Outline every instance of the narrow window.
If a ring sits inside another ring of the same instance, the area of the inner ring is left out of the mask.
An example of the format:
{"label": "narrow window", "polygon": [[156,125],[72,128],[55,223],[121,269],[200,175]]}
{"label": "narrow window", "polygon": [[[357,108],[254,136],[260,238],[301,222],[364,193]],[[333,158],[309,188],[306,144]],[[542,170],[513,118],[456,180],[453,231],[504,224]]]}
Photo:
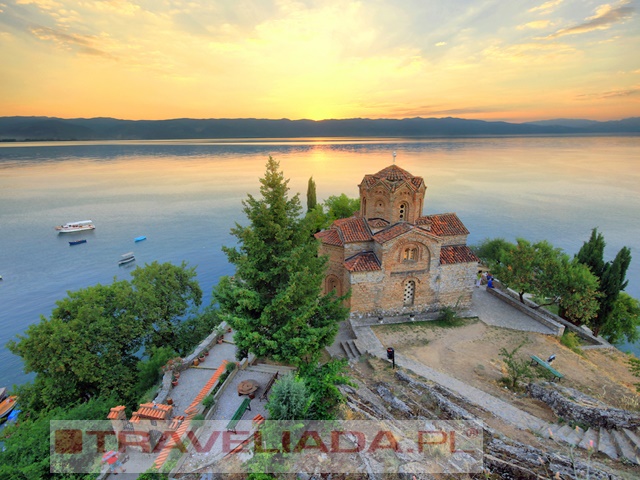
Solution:
{"label": "narrow window", "polygon": [[331,276],[327,278],[326,288],[327,286],[327,293],[328,293],[334,290],[337,295],[340,295],[340,283],[338,278],[334,276]]}
{"label": "narrow window", "polygon": [[407,218],[407,204],[405,203],[401,203],[400,206],[400,211],[398,212],[399,214],[400,221],[406,220]]}
{"label": "narrow window", "polygon": [[409,306],[414,304],[415,290],[415,281],[411,280],[405,284],[403,301],[405,306]]}
{"label": "narrow window", "polygon": [[413,247],[414,248],[408,248],[404,250],[403,255],[403,262],[417,261],[417,248]]}

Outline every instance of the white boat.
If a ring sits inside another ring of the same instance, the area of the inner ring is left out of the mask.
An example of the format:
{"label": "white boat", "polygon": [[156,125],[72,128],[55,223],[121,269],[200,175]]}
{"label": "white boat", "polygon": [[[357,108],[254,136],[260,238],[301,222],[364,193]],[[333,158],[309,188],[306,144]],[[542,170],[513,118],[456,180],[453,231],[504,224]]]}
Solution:
{"label": "white boat", "polygon": [[121,258],[118,262],[119,265],[121,265],[129,263],[135,260],[135,257],[133,252],[129,252],[122,255],[121,254]]}
{"label": "white boat", "polygon": [[91,220],[85,220],[83,221],[70,222],[60,226],[56,226],[55,229],[60,233],[70,233],[79,231],[92,230],[96,228]]}

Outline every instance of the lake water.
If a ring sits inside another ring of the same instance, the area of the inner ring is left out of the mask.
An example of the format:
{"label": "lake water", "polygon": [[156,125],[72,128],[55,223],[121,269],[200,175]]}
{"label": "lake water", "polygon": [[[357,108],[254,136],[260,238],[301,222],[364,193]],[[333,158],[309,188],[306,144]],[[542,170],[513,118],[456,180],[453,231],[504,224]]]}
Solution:
{"label": "lake water", "polygon": [[[244,222],[241,202],[249,192],[256,195],[268,155],[278,159],[293,193],[300,193],[304,205],[307,182],[312,175],[317,185],[318,200],[343,193],[356,198],[362,177],[390,165],[397,151],[397,164],[415,175],[422,176],[427,184],[425,214],[456,212],[470,231],[469,244],[491,236],[513,240],[518,236],[534,241],[546,239],[573,255],[596,227],[606,236],[608,260],[625,244],[633,249],[627,292],[640,298],[640,137],[514,137],[500,138],[432,139],[320,139],[281,141],[194,141],[0,144],[0,274],[4,279],[0,284],[0,386],[22,383],[32,377],[22,372],[21,361],[3,346],[42,316],[49,316],[56,301],[65,297],[67,291],[129,277],[133,266],[118,267],[117,262],[122,253],[134,250],[137,266],[156,261],[195,265],[207,304],[219,276],[233,273],[220,247],[235,242],[228,232],[235,221]],[[60,235],[52,228],[67,221],[92,219],[97,226],[93,232]],[[73,238],[86,238],[88,243],[70,247],[68,241]],[[147,235],[145,242],[134,243],[135,236]]]}

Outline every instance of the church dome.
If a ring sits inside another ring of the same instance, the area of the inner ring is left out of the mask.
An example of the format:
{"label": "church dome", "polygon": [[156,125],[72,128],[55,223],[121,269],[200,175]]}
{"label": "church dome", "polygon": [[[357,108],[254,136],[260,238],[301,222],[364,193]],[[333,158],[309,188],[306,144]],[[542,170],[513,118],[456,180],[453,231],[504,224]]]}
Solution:
{"label": "church dome", "polygon": [[410,185],[414,189],[418,189],[423,183],[422,177],[415,176],[394,164],[394,165],[389,166],[374,174],[365,175],[362,185],[369,189],[380,182],[381,182],[393,187],[400,183],[405,182]]}

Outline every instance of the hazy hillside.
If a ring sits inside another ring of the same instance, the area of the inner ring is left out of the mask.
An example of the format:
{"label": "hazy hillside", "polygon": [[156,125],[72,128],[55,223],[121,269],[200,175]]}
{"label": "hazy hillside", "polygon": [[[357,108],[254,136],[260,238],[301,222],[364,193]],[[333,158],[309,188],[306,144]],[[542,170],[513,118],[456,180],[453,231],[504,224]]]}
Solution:
{"label": "hazy hillside", "polygon": [[0,140],[8,141],[37,140],[121,140],[211,138],[254,138],[384,136],[424,137],[435,136],[583,134],[640,134],[640,116],[618,121],[599,122],[588,120],[559,119],[519,124],[503,122],[493,122],[455,118],[412,118],[399,120],[383,119],[353,119],[313,121],[309,120],[221,119],[196,119],[144,120],[136,121],[107,118],[75,119],[65,119],[50,117],[0,117]]}

